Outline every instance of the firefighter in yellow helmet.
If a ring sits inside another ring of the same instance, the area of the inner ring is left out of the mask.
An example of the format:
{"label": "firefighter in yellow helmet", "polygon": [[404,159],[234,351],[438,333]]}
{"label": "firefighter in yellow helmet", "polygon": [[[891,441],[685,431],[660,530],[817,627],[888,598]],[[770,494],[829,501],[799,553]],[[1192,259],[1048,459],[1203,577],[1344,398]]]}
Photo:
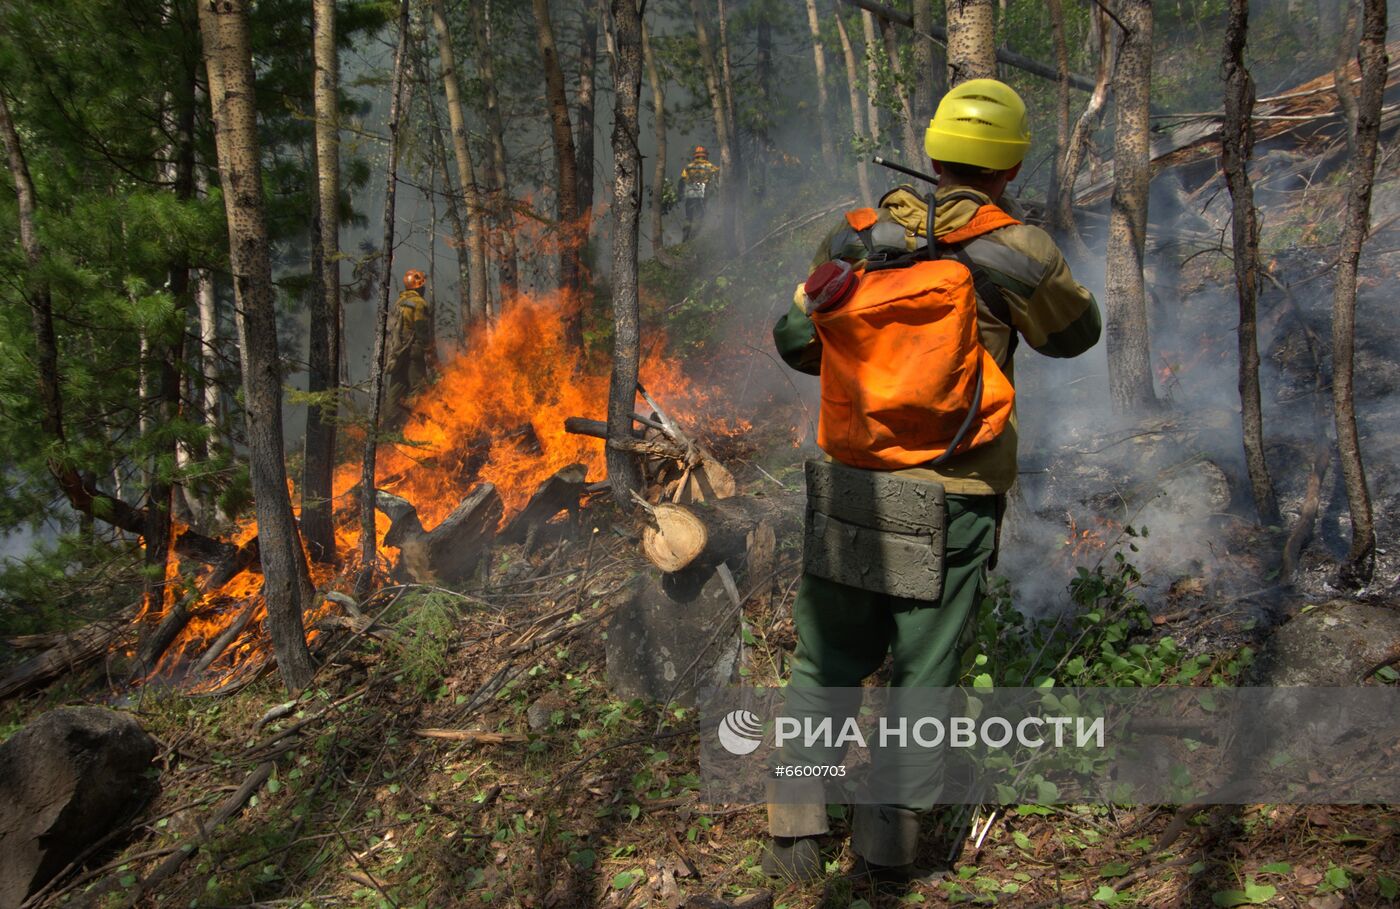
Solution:
{"label": "firefighter in yellow helmet", "polygon": [[[958,306],[974,305],[981,378],[996,378],[1003,394],[1014,382],[1014,353],[1019,339],[1045,357],[1075,357],[1097,344],[1102,328],[1093,294],[1074,280],[1061,252],[1046,231],[1019,222],[1002,197],[1031,145],[1024,103],[1012,88],[994,79],[964,81],[944,95],[925,134],[925,148],[939,181],[931,196],[903,186],[886,193],[876,208],[847,212],[818,248],[812,271],[772,334],[787,365],[824,379],[819,441],[832,460],[811,462],[803,577],[792,610],[797,639],[784,710],[840,728],[854,706],[850,693],[889,660],[891,705],[911,704],[918,690],[956,686],[961,656],[973,637],[995,559],[1003,500],[1017,473],[1017,440],[1014,408],[999,429],[980,409],[986,398],[910,418],[856,421],[877,413],[856,404],[898,392],[921,402],[940,377],[937,362],[921,370],[861,361],[862,351],[884,350],[912,330],[913,321],[861,319],[876,304],[930,298],[939,288],[930,282],[957,261],[972,275],[973,300],[966,300],[967,279],[959,280]],[[868,781],[886,789],[852,812],[852,846],[861,872],[898,880],[928,871],[915,866],[922,812],[947,799],[942,754],[935,750],[876,749]],[[826,792],[817,775],[800,772],[842,765],[841,743],[803,742],[780,753],[769,792],[770,839],[762,864],[771,875],[807,880],[823,873],[822,838],[829,833]],[[964,447],[962,427],[940,447],[920,444],[929,417],[961,416],[978,431]],[[826,382],[841,383],[853,363],[860,378],[859,393],[828,396]],[[822,479],[841,477],[843,497],[821,495]],[[855,549],[858,537],[881,557],[864,561]],[[913,529],[939,545],[911,549]]]}
{"label": "firefighter in yellow helmet", "polygon": [[707,198],[713,194],[720,169],[708,159],[708,153],[704,146],[697,145],[694,149],[691,159],[681,171],[678,189],[684,201],[684,211],[685,219],[683,240],[687,242],[699,228],[703,221]]}
{"label": "firefighter in yellow helmet", "polygon": [[394,426],[401,425],[408,413],[407,401],[422,390],[428,382],[433,362],[433,315],[431,305],[422,292],[426,283],[424,272],[411,268],[404,275],[403,288],[390,312],[386,346],[385,374],[386,378],[385,423]]}

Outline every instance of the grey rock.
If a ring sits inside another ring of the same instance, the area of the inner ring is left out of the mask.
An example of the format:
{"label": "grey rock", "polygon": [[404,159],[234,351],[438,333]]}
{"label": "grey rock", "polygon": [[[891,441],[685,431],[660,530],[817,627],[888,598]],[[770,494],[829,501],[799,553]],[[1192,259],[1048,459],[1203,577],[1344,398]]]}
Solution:
{"label": "grey rock", "polygon": [[1278,628],[1261,649],[1251,668],[1247,684],[1262,686],[1348,687],[1362,684],[1362,674],[1395,653],[1400,644],[1400,608],[1335,600],[1313,610],[1298,615]]}
{"label": "grey rock", "polygon": [[740,648],[738,615],[716,572],[707,571],[655,577],[654,573],[638,577],[629,600],[617,610],[610,622],[606,644],[607,673],[611,689],[621,697],[663,702],[673,700],[682,705],[693,704],[696,689],[728,685],[736,671]]}
{"label": "grey rock", "polygon": [[143,807],[158,788],[151,764],[157,750],[156,743],[130,715],[98,707],[67,707],[48,711],[0,745],[0,909],[12,909],[69,865],[81,853]]}

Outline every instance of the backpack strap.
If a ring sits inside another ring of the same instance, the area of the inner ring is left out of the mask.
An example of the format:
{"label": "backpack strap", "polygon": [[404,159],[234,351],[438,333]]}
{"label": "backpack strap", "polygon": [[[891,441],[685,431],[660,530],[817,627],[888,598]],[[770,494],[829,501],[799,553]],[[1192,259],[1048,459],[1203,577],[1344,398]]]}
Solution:
{"label": "backpack strap", "polygon": [[973,261],[965,249],[960,245],[949,247],[949,256],[967,267],[973,278],[975,293],[987,306],[991,314],[1010,329],[1010,337],[1005,355],[1000,361],[998,365],[1005,367],[1015,353],[1019,343],[1019,334],[1013,325],[1010,305],[1000,287],[991,278],[987,271]]}
{"label": "backpack strap", "polygon": [[1004,227],[1021,223],[994,204],[984,203],[983,196],[964,190],[946,194],[940,198],[929,197],[928,235],[933,237],[934,204],[963,200],[978,204],[979,210],[967,224],[936,238],[938,245],[947,248],[947,255],[967,267],[972,276],[976,294],[986,305],[991,314],[1010,329],[1010,338],[1005,356],[998,364],[1004,367],[1010,360],[1019,344],[1019,335],[1012,322],[1011,307],[1000,287],[991,279],[990,275],[969,256],[962,244],[985,234]]}

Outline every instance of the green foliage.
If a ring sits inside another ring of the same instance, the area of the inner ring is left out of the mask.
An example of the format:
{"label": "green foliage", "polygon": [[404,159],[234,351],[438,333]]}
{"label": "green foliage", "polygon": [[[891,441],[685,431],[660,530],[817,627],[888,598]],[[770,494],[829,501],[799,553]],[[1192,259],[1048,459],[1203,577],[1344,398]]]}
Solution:
{"label": "green foliage", "polygon": [[73,627],[94,620],[114,608],[138,601],[141,594],[141,555],[135,544],[113,545],[89,535],[72,534],[38,545],[26,556],[0,565],[0,637],[49,632]]}
{"label": "green foliage", "polygon": [[448,594],[433,590],[413,590],[403,597],[403,614],[394,624],[397,635],[390,650],[404,681],[423,697],[428,697],[436,691],[445,671],[452,642],[452,633],[457,623],[456,601]]}

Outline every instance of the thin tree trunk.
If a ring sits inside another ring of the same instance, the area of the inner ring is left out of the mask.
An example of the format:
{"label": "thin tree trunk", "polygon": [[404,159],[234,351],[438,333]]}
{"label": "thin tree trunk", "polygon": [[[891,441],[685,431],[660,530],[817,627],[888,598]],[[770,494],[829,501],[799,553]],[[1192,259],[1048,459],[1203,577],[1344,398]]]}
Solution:
{"label": "thin tree trunk", "polygon": [[[362,570],[355,589],[362,594],[367,592],[377,568],[377,545],[375,522],[377,444],[383,393],[387,327],[393,272],[397,175],[400,152],[400,118],[403,105],[403,88],[409,16],[409,0],[401,0],[388,122],[389,142],[389,157],[385,183],[385,199],[383,215],[383,265],[371,363],[370,390],[370,410],[362,457],[360,499]],[[445,76],[451,69],[449,59],[444,61]]]}
{"label": "thin tree trunk", "polygon": [[823,163],[828,172],[834,171],[836,166],[835,148],[833,138],[828,91],[825,49],[821,36],[820,19],[817,6],[817,0],[805,0],[809,31],[812,42],[818,103],[818,115]]}
{"label": "thin tree trunk", "polygon": [[[838,8],[836,18],[836,23],[842,49],[848,87],[854,140],[860,141],[865,137],[866,131],[860,99],[858,68],[854,51],[843,19]],[[857,177],[863,205],[871,206],[874,200],[868,165],[865,154],[860,154],[857,159]]]}
{"label": "thin tree trunk", "polygon": [[1339,105],[1342,111],[1346,130],[1345,134],[1348,157],[1353,160],[1357,155],[1356,138],[1358,127],[1358,104],[1349,71],[1351,53],[1356,41],[1356,19],[1357,9],[1356,0],[1338,0],[1343,4],[1340,12],[1341,36],[1337,46],[1334,68],[1334,83]]}
{"label": "thin tree trunk", "polygon": [[[218,316],[217,300],[213,276],[208,268],[199,268],[195,274],[195,295],[199,326],[200,400],[201,417],[206,428],[207,442],[204,454],[208,458],[213,458],[224,444],[221,416]],[[207,197],[207,185],[203,167],[196,171],[196,192],[200,199]]]}
{"label": "thin tree trunk", "polygon": [[1234,268],[1239,299],[1238,350],[1243,445],[1257,516],[1264,525],[1273,526],[1279,524],[1279,514],[1265,455],[1262,420],[1256,316],[1260,281],[1258,251],[1259,231],[1248,167],[1253,145],[1252,111],[1255,99],[1254,83],[1243,59],[1248,35],[1248,0],[1231,0],[1226,34],[1223,73],[1226,89],[1224,101],[1225,118],[1222,127],[1222,164],[1233,202],[1232,235]]}
{"label": "thin tree trunk", "polygon": [[719,178],[723,221],[725,225],[726,241],[732,249],[737,247],[739,241],[731,227],[737,220],[735,210],[739,201],[740,181],[737,140],[731,129],[731,120],[727,112],[725,98],[726,86],[722,83],[720,67],[711,41],[701,0],[689,0],[701,59],[703,74],[720,151],[721,163]]}
{"label": "thin tree trunk", "polygon": [[880,146],[882,139],[879,101],[880,95],[879,84],[878,47],[874,15],[867,9],[861,10],[866,66],[866,123],[870,139],[876,147]]}
{"label": "thin tree trunk", "polygon": [[725,205],[721,214],[726,236],[732,250],[744,247],[745,220],[740,216],[744,194],[748,192],[747,157],[743,152],[737,120],[734,82],[728,28],[727,0],[717,0],[718,54],[721,71],[721,79],[732,161],[729,174],[723,179],[721,188],[725,191]]}
{"label": "thin tree trunk", "polygon": [[[613,81],[616,92],[612,138],[615,177],[613,184],[614,243],[611,280],[614,324],[613,353],[608,409],[608,435],[610,441],[630,440],[639,371],[640,352],[638,278],[638,245],[641,193],[638,104],[642,69],[642,23],[638,0],[611,0],[611,21],[614,34]],[[641,489],[641,478],[635,456],[609,445],[606,450],[608,475],[615,500],[624,508],[631,508],[631,495]]]}
{"label": "thin tree trunk", "polygon": [[913,72],[911,101],[915,123],[920,137],[919,147],[910,162],[911,166],[926,157],[922,145],[922,133],[935,112],[935,102],[942,79],[935,84],[936,71],[934,67],[935,46],[933,41],[925,36],[931,34],[933,29],[933,0],[913,0],[912,16],[914,29],[912,62]]}
{"label": "thin tree trunk", "polygon": [[667,126],[665,104],[664,84],[659,74],[651,47],[649,31],[644,21],[642,28],[642,43],[645,66],[652,96],[656,150],[653,161],[652,187],[650,210],[653,253],[658,252],[664,248],[664,222],[663,201],[667,178]]}
{"label": "thin tree trunk", "polygon": [[575,141],[577,190],[576,206],[581,218],[580,237],[588,239],[594,196],[594,144],[595,122],[596,64],[599,20],[604,16],[606,0],[599,1],[584,7],[581,35],[578,82],[576,105],[578,112],[578,127]]}
{"label": "thin tree trunk", "polygon": [[454,153],[456,161],[459,187],[463,195],[466,211],[467,246],[469,291],[468,296],[472,320],[487,318],[487,274],[482,204],[469,145],[469,137],[451,38],[448,28],[444,0],[432,0],[431,11],[436,34]]}
{"label": "thin tree trunk", "polygon": [[946,5],[947,23],[947,61],[948,83],[950,87],[972,79],[997,78],[993,8],[992,0],[948,0]]}
{"label": "thin tree trunk", "polygon": [[1149,99],[1152,47],[1152,0],[1121,0],[1117,11],[1127,30],[1119,57],[1115,87],[1116,96],[1114,176],[1105,280],[1108,302],[1108,359],[1110,391],[1116,411],[1133,412],[1156,405],[1150,357],[1146,296],[1143,269],[1148,208],[1150,141]]}
{"label": "thin tree trunk", "polygon": [[734,154],[735,181],[742,183],[742,171],[744,164],[744,157],[741,150],[734,95],[734,86],[728,29],[728,17],[726,0],[717,0],[719,57],[726,120]]}
{"label": "thin tree trunk", "polygon": [[1056,133],[1054,152],[1051,159],[1051,168],[1047,204],[1051,233],[1061,233],[1066,226],[1058,220],[1062,213],[1061,199],[1067,190],[1062,172],[1065,162],[1070,133],[1070,111],[1069,56],[1064,13],[1062,0],[1047,0],[1058,78],[1055,113]]}
{"label": "thin tree trunk", "polygon": [[[557,175],[557,215],[563,235],[560,248],[560,286],[575,291],[580,285],[578,245],[569,238],[578,223],[576,153],[565,88],[547,0],[532,0],[538,46],[543,64]],[[570,319],[570,338],[575,345],[582,345],[582,324],[579,315]]]}
{"label": "thin tree trunk", "polygon": [[258,522],[268,624],[282,679],[289,691],[298,692],[310,682],[313,672],[301,615],[313,592],[287,489],[282,437],[281,376],[268,236],[263,202],[252,61],[246,0],[225,0],[217,6],[198,4],[209,81],[216,142],[229,231],[230,265],[234,280],[244,384],[246,424],[253,492]]}
{"label": "thin tree trunk", "polygon": [[1114,43],[1110,34],[1110,20],[1102,8],[1094,6],[1092,12],[1099,52],[1095,86],[1085,108],[1072,129],[1058,174],[1057,193],[1050,222],[1068,244],[1074,256],[1081,262],[1089,262],[1091,255],[1077,228],[1073,210],[1075,185],[1090,143],[1090,137],[1102,120],[1108,98],[1110,79],[1115,68]]}
{"label": "thin tree trunk", "polygon": [[[756,92],[750,121],[753,141],[750,155],[745,156],[744,162],[748,175],[749,190],[754,196],[761,197],[767,193],[769,169],[774,151],[770,130],[775,106],[773,102],[773,52],[772,19],[767,15],[759,15],[755,27],[755,82]],[[829,132],[829,126],[823,118],[823,128]]]}
{"label": "thin tree trunk", "polygon": [[492,0],[468,3],[477,39],[478,53],[476,62],[483,86],[484,117],[491,142],[491,205],[500,288],[502,302],[514,299],[518,292],[518,255],[514,232],[514,215],[511,199],[503,122],[497,95],[492,38]]}
{"label": "thin tree trunk", "polygon": [[[460,252],[468,248],[468,234],[461,210],[461,199],[453,183],[445,143],[442,137],[443,130],[433,92],[427,82],[426,75],[429,71],[423,54],[424,93],[429,115],[433,158],[442,175],[443,191],[448,203],[449,222],[451,226],[453,248],[458,251],[457,260],[458,311],[459,333],[464,341],[471,326],[472,316],[469,289],[469,272],[465,258]],[[493,223],[491,231],[496,232],[494,201],[491,207]],[[504,296],[506,292],[503,282],[501,291]],[[493,243],[497,250],[501,247]]]}
{"label": "thin tree trunk", "polygon": [[[168,287],[175,305],[172,321],[158,328],[150,349],[155,358],[156,387],[153,414],[159,433],[147,486],[146,526],[144,555],[152,607],[164,599],[172,539],[179,440],[171,428],[181,414],[181,382],[184,360],[184,329],[190,301],[190,267],[183,255],[168,268]],[[194,57],[189,57],[176,93],[168,96],[165,129],[173,139],[165,176],[176,198],[185,203],[195,196],[194,171],[194,131],[197,64]]]}
{"label": "thin tree trunk", "polygon": [[879,25],[894,89],[900,106],[902,131],[904,140],[904,153],[911,166],[916,162],[921,162],[924,155],[922,137],[915,128],[915,121],[908,88],[906,75],[901,73],[898,64],[898,49],[892,24],[882,17],[879,21]]}
{"label": "thin tree trunk", "polygon": [[313,0],[312,22],[314,67],[313,98],[315,141],[314,167],[317,189],[313,209],[313,303],[309,329],[308,390],[325,398],[308,405],[301,503],[301,524],[310,558],[320,562],[334,562],[337,557],[331,499],[335,458],[337,406],[334,399],[339,390],[339,205],[338,65],[335,0]]}
{"label": "thin tree trunk", "polygon": [[1360,447],[1354,400],[1354,358],[1357,275],[1362,247],[1368,232],[1382,105],[1389,63],[1386,52],[1387,16],[1386,0],[1364,0],[1359,59],[1361,83],[1357,105],[1355,151],[1349,176],[1345,223],[1334,287],[1332,330],[1333,336],[1333,397],[1339,453],[1351,516],[1352,542],[1342,574],[1344,581],[1362,586],[1371,580],[1375,566],[1375,534],[1371,504]]}

